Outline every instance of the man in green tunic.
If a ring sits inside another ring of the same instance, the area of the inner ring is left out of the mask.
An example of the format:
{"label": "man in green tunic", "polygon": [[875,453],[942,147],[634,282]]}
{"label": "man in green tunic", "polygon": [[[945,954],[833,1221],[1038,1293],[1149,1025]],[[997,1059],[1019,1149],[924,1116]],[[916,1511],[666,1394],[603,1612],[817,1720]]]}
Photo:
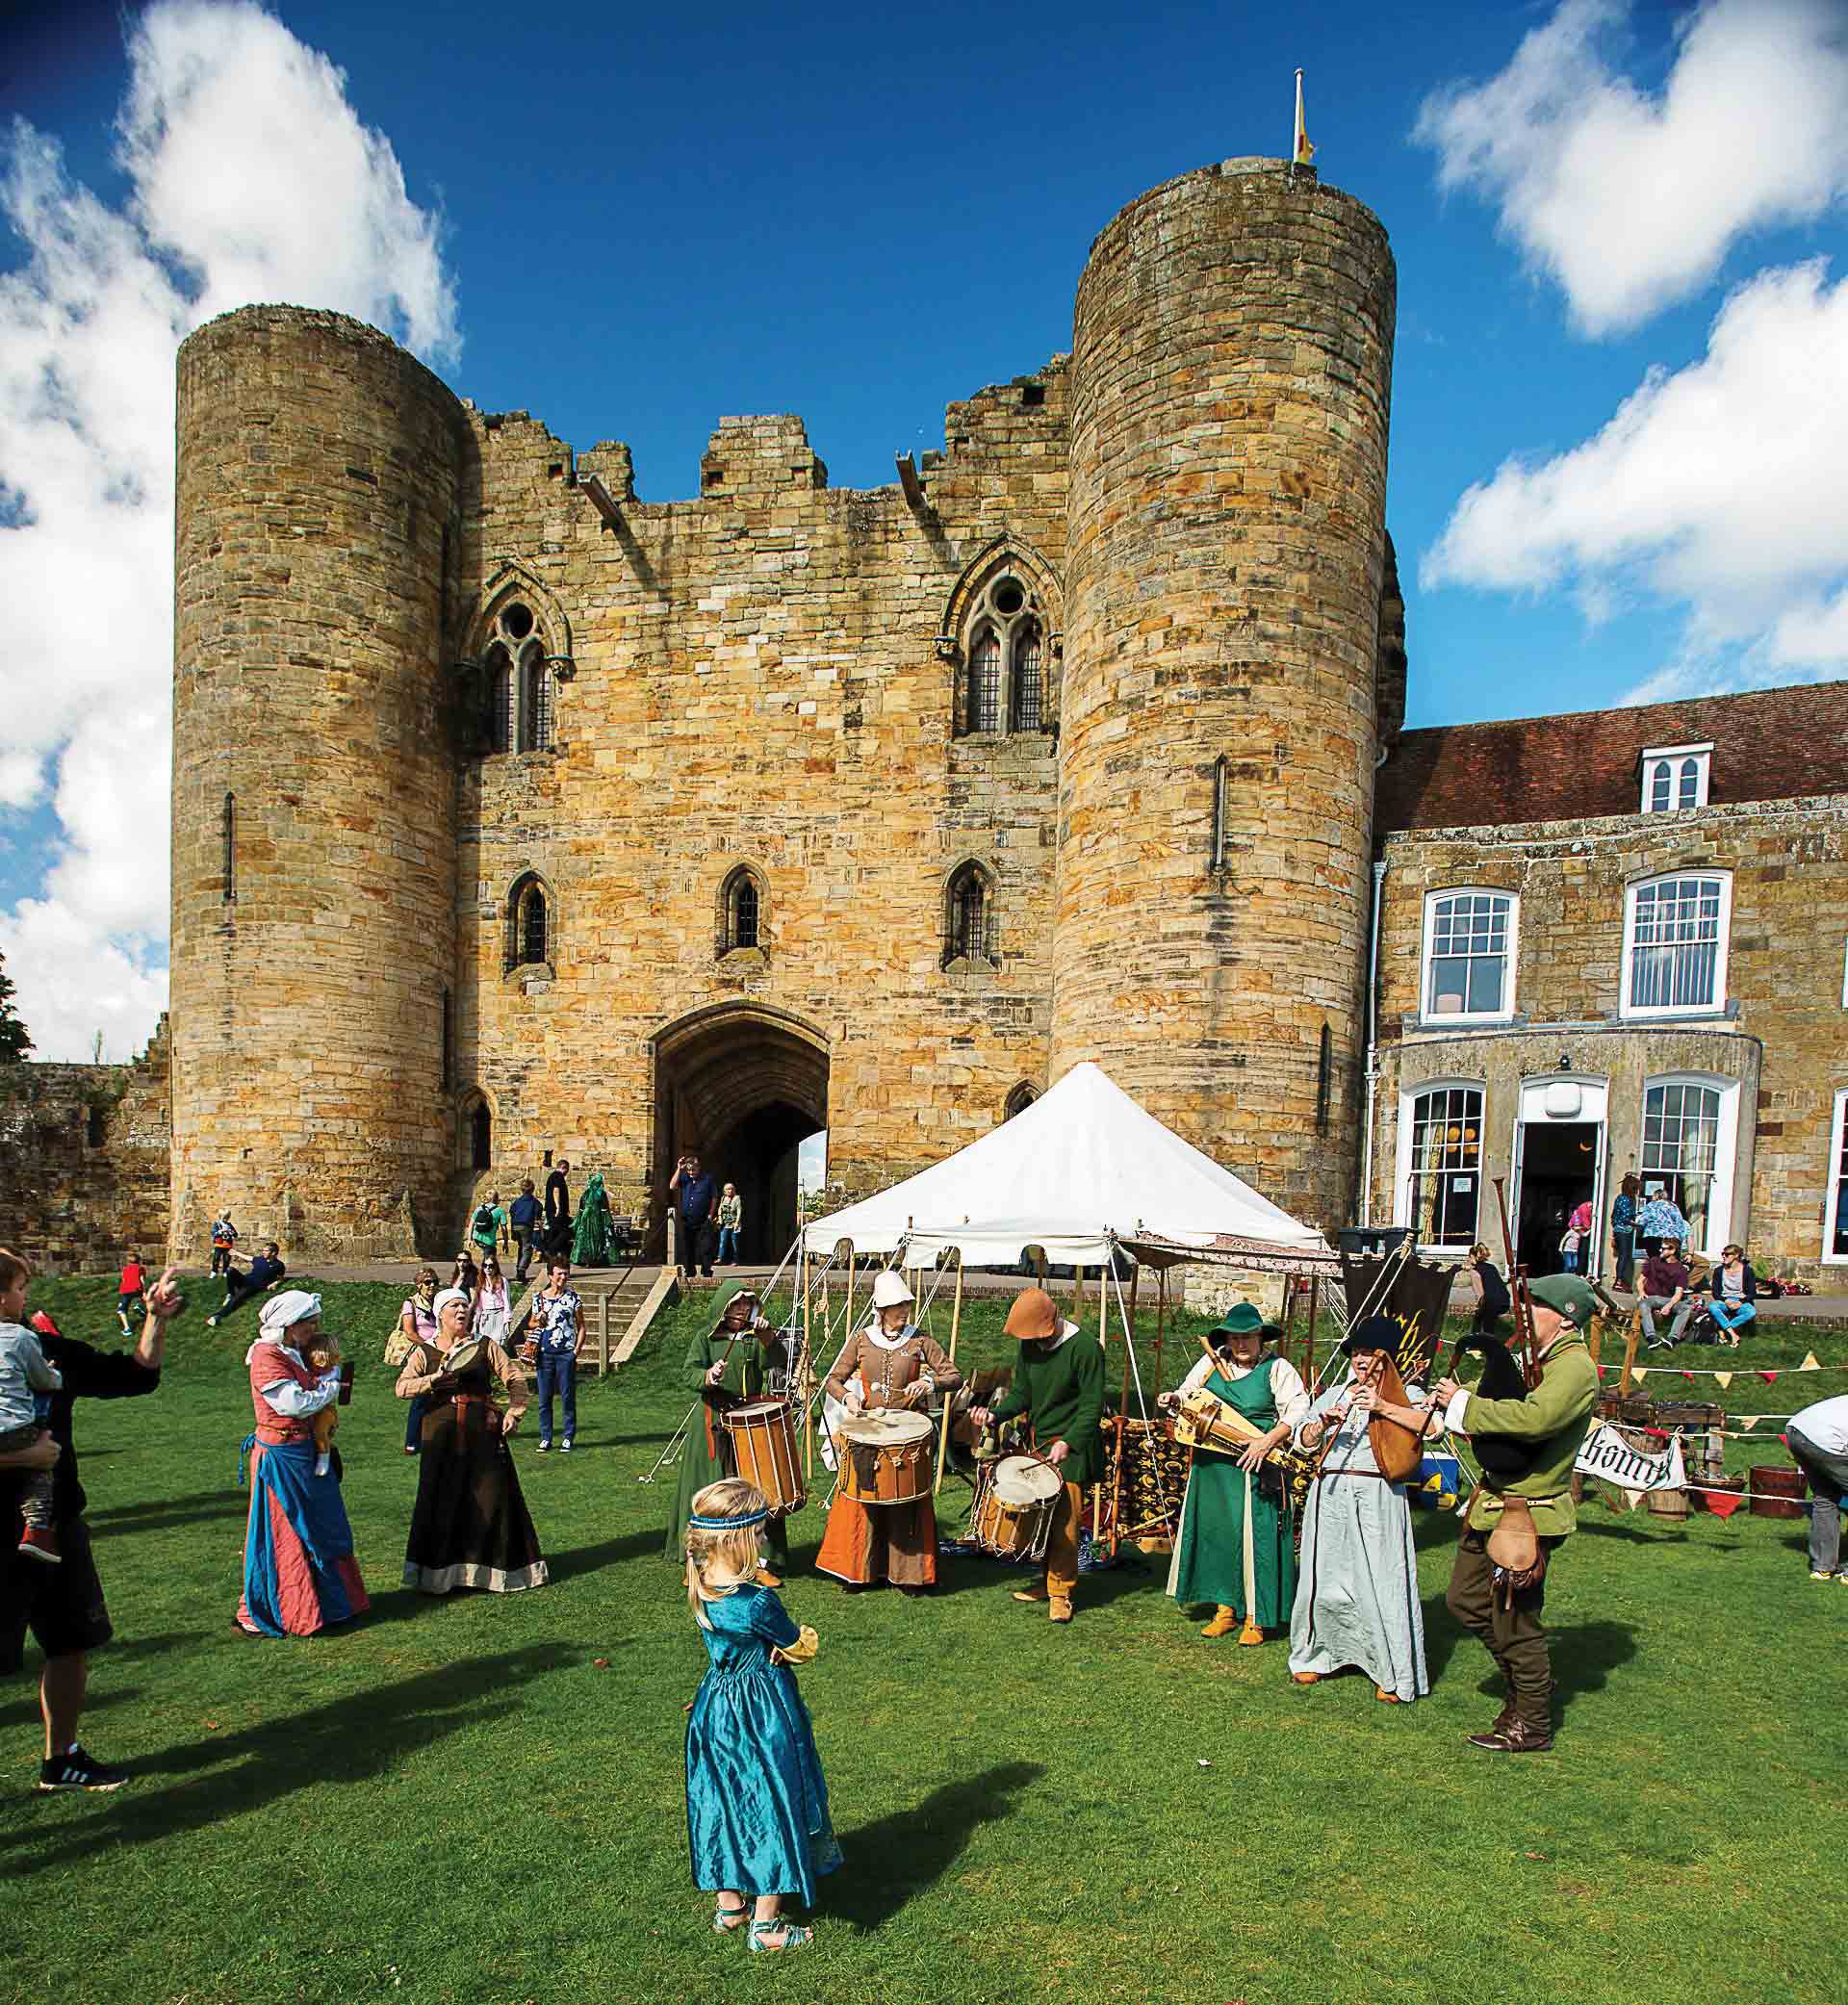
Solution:
{"label": "man in green tunic", "polygon": [[[686,1527],[694,1496],[706,1484],[736,1474],[731,1440],[720,1420],[724,1409],[766,1397],[766,1374],[773,1369],[787,1369],[787,1346],[760,1312],[759,1298],[752,1289],[740,1288],[729,1298],[717,1322],[689,1345],[682,1366],[682,1381],[698,1398],[681,1454],[675,1508],[664,1546],[664,1557],[676,1566],[684,1566]],[[786,1518],[774,1515],[764,1526],[764,1550],[772,1567],[788,1568]],[[757,1576],[759,1585],[780,1586],[781,1579],[766,1568]]]}
{"label": "man in green tunic", "polygon": [[1241,1644],[1261,1645],[1265,1631],[1288,1628],[1296,1586],[1293,1528],[1285,1506],[1260,1487],[1259,1475],[1268,1452],[1284,1442],[1309,1412],[1309,1400],[1299,1375],[1287,1359],[1267,1347],[1265,1319],[1253,1304],[1242,1301],[1230,1308],[1212,1335],[1218,1360],[1202,1358],[1173,1394],[1164,1394],[1159,1403],[1168,1412],[1202,1389],[1234,1409],[1261,1434],[1242,1451],[1195,1447],[1167,1588],[1179,1607],[1211,1603],[1216,1612],[1201,1633],[1217,1640],[1239,1627]]}
{"label": "man in green tunic", "polygon": [[[1483,1400],[1447,1376],[1433,1390],[1448,1428],[1474,1436],[1494,1435],[1521,1444],[1532,1457],[1527,1473],[1478,1485],[1472,1500],[1446,1601],[1451,1612],[1483,1642],[1506,1680],[1509,1698],[1490,1730],[1468,1736],[1472,1744],[1491,1751],[1538,1752],[1551,1748],[1553,1682],[1542,1614],[1547,1560],[1576,1527],[1576,1508],[1570,1490],[1571,1470],[1596,1412],[1599,1380],[1582,1335],[1597,1306],[1593,1291],[1582,1277],[1561,1272],[1531,1284],[1534,1331],[1541,1370],[1540,1381],[1521,1399]],[[1505,1513],[1507,1496],[1525,1500],[1540,1548],[1540,1563],[1530,1579],[1517,1580],[1496,1565],[1487,1542]]]}
{"label": "man in green tunic", "polygon": [[1016,1601],[1047,1605],[1051,1621],[1064,1624],[1073,1620],[1072,1596],[1077,1578],[1077,1537],[1084,1487],[1101,1478],[1103,1464],[1101,1431],[1105,1378],[1102,1346],[1081,1335],[1078,1324],[1061,1317],[1049,1293],[1035,1287],[1019,1294],[1010,1311],[1005,1331],[1019,1342],[1018,1361],[1011,1389],[994,1407],[972,1409],[971,1417],[979,1427],[1023,1415],[1030,1418],[1037,1451],[1059,1471],[1063,1483],[1047,1541],[1044,1584],[1015,1593]]}

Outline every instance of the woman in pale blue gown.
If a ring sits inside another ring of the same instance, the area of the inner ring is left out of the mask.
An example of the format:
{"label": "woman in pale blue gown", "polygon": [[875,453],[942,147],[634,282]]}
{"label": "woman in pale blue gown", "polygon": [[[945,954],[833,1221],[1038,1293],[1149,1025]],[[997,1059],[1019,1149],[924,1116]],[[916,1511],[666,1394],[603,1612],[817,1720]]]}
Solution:
{"label": "woman in pale blue gown", "polygon": [[[1313,1684],[1348,1666],[1359,1667],[1373,1681],[1379,1701],[1408,1703],[1428,1692],[1415,1549],[1405,1485],[1382,1477],[1368,1426],[1375,1413],[1423,1424],[1419,1388],[1401,1388],[1391,1357],[1398,1331],[1384,1317],[1368,1318],[1346,1342],[1352,1375],[1322,1392],[1296,1431],[1302,1452],[1322,1454],[1322,1474],[1312,1486],[1307,1504],[1291,1630],[1290,1670],[1296,1684]],[[1390,1401],[1380,1383],[1390,1366],[1391,1392],[1404,1392],[1405,1404]]]}
{"label": "woman in pale blue gown", "polygon": [[713,1928],[728,1933],[749,1922],[748,1942],[754,1953],[798,1947],[812,1941],[814,1932],[781,1918],[782,1900],[793,1894],[812,1908],[817,1880],[842,1864],[810,1723],[790,1666],[814,1657],[815,1632],[793,1623],[774,1591],[754,1584],[768,1510],[763,1495],[746,1481],[730,1478],[704,1487],[694,1499],[686,1535],[688,1595],[709,1659],[690,1711],[686,1738],[686,1787],[690,1851],[695,1883],[718,1896]]}

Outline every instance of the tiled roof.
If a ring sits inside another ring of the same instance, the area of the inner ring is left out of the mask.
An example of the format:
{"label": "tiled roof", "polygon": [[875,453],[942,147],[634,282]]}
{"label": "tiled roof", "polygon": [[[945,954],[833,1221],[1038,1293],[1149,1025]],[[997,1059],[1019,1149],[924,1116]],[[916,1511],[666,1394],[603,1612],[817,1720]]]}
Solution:
{"label": "tiled roof", "polygon": [[1708,800],[1715,805],[1848,792],[1848,680],[1652,706],[1411,731],[1400,735],[1377,777],[1375,828],[1378,839],[1398,831],[1625,815],[1640,811],[1639,757],[1646,748],[1713,741]]}

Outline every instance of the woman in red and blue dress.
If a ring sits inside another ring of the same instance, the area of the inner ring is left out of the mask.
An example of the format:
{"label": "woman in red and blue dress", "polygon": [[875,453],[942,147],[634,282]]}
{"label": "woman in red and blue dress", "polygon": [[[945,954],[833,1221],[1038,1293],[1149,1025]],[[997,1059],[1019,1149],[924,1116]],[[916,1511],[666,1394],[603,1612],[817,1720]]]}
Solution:
{"label": "woman in red and blue dress", "polygon": [[251,1500],[245,1545],[244,1589],[235,1620],[250,1635],[310,1635],[366,1611],[371,1605],[353,1555],[353,1537],[341,1494],[338,1458],[318,1475],[313,1418],[339,1397],[339,1366],[319,1369],[308,1360],[321,1338],[321,1298],[298,1289],[271,1297],[261,1313],[262,1333],[245,1353],[256,1424],[244,1448],[249,1459]]}

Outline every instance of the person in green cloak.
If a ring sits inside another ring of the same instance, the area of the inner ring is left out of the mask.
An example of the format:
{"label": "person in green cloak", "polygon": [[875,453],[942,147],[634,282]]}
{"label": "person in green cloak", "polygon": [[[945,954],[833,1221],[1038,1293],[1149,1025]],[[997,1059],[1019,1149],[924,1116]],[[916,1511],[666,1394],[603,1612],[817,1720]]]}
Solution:
{"label": "person in green cloak", "polygon": [[[712,1328],[691,1341],[682,1363],[681,1381],[699,1400],[688,1427],[680,1459],[676,1501],[663,1550],[667,1561],[684,1567],[686,1527],[695,1495],[707,1484],[736,1475],[731,1440],[720,1420],[725,1408],[767,1397],[769,1375],[788,1372],[788,1346],[761,1313],[759,1298],[751,1288],[740,1288],[729,1298]],[[766,1566],[756,1575],[758,1585],[781,1586],[781,1579],[771,1568],[788,1568],[786,1518],[773,1515],[763,1527]]]}
{"label": "person in green cloak", "polygon": [[1296,1581],[1289,1512],[1260,1488],[1257,1474],[1269,1450],[1288,1440],[1309,1410],[1308,1395],[1296,1369],[1266,1343],[1269,1326],[1254,1304],[1236,1303],[1211,1334],[1216,1356],[1201,1359],[1174,1392],[1162,1395],[1158,1406],[1171,1413],[1187,1396],[1204,1388],[1263,1432],[1241,1453],[1195,1448],[1167,1589],[1177,1605],[1213,1604],[1216,1612],[1201,1633],[1215,1640],[1239,1628],[1241,1644],[1259,1645],[1266,1630],[1288,1630]]}
{"label": "person in green cloak", "polygon": [[614,1227],[607,1197],[601,1172],[593,1172],[588,1178],[581,1195],[575,1230],[572,1251],[573,1264],[579,1268],[604,1268],[614,1264],[616,1242]]}

